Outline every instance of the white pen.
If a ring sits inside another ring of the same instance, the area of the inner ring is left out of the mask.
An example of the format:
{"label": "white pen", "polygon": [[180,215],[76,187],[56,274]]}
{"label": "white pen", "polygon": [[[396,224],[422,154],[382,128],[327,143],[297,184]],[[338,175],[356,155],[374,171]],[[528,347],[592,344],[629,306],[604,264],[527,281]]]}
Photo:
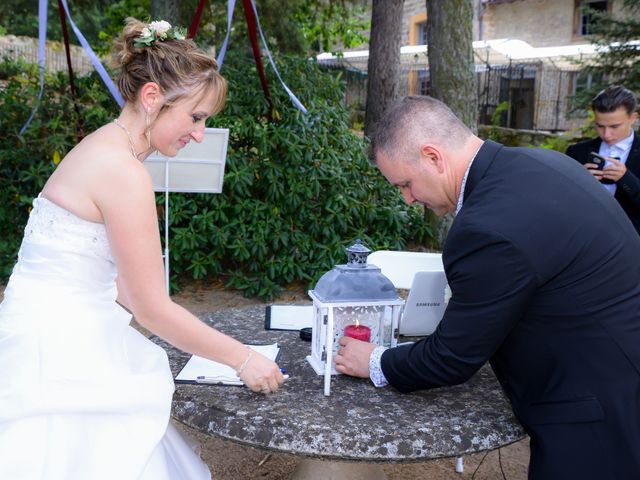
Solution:
{"label": "white pen", "polygon": [[[236,385],[244,385],[243,381],[239,379],[229,379],[229,377],[217,376],[219,377],[197,376],[195,382],[202,384],[213,384]],[[287,374],[283,375],[283,377],[286,380],[291,377]]]}
{"label": "white pen", "polygon": [[244,383],[241,379],[233,379],[226,376],[197,376],[195,380],[196,383],[209,384],[215,384],[238,385],[243,385]]}

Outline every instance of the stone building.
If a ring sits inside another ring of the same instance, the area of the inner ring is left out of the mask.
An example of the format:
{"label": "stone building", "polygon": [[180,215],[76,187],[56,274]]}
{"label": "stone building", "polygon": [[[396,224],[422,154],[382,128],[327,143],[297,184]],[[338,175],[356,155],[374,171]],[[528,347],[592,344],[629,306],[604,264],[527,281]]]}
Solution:
{"label": "stone building", "polygon": [[[584,122],[585,112],[571,112],[570,99],[576,92],[591,85],[592,78],[581,71],[580,61],[586,60],[596,52],[590,41],[590,31],[593,20],[588,9],[605,11],[617,16],[622,14],[624,0],[474,0],[473,36],[478,88],[480,122],[486,124],[495,121],[494,111],[501,105],[500,125],[514,128],[562,131],[579,128]],[[429,84],[427,53],[428,42],[426,24],[428,17],[425,0],[405,0],[402,27],[402,71],[401,94],[428,94]],[[368,50],[356,52],[345,52],[341,61],[329,55],[319,55],[319,61],[328,65],[345,67],[353,84],[349,86],[348,99],[354,105],[364,105]]]}
{"label": "stone building", "polygon": [[[589,42],[589,26],[591,21],[587,8],[600,11],[604,11],[617,15],[621,14],[624,0],[474,0],[473,40],[516,39],[521,40],[535,47],[564,46]],[[426,0],[405,0],[403,15],[402,45],[414,45],[427,43],[425,29],[427,17]]]}

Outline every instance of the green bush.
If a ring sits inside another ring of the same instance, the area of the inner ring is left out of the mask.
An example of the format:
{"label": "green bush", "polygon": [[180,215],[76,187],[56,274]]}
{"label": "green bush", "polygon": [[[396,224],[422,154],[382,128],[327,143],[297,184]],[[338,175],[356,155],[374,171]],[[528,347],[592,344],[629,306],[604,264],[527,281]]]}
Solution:
{"label": "green bush", "polygon": [[[208,122],[210,126],[230,128],[230,135],[223,194],[170,194],[170,234],[172,281],[178,282],[186,277],[197,279],[226,278],[226,284],[242,290],[249,296],[271,297],[287,284],[300,281],[312,283],[335,264],[347,260],[343,249],[359,237],[372,249],[402,249],[408,244],[429,244],[432,236],[421,207],[406,207],[396,190],[367,161],[365,139],[348,128],[349,111],[341,105],[342,85],[330,75],[320,71],[315,62],[303,59],[281,58],[278,67],[282,76],[308,110],[305,115],[294,107],[270,68],[266,67],[276,121],[267,120],[269,109],[262,93],[253,59],[242,52],[228,52],[222,72],[229,82],[229,97],[224,112]],[[17,137],[17,132],[28,116],[38,89],[34,69],[11,77],[6,87],[0,91],[0,119],[6,147],[0,158],[0,181],[11,188],[2,189],[0,208],[0,266],[5,277],[13,263],[31,199],[38,192],[53,167],[51,160],[56,152],[63,156],[75,142],[75,110],[66,93],[66,78],[63,74],[48,77],[42,104],[22,143]],[[78,82],[80,115],[87,133],[114,116],[118,110],[99,80],[92,76]],[[164,205],[163,195],[158,195],[158,205]]]}
{"label": "green bush", "polygon": [[[365,139],[348,128],[349,112],[342,104],[342,85],[338,80],[320,70],[315,62],[303,59],[286,58],[278,66],[281,75],[309,112],[305,115],[294,107],[268,65],[267,70],[272,100],[279,122],[267,121],[268,107],[263,96],[253,59],[240,52],[230,52],[221,71],[229,82],[229,98],[223,113],[212,120],[210,126],[230,128],[230,141],[223,192],[219,195],[171,195],[171,228],[172,272],[181,273],[190,272],[195,279],[210,275],[228,274],[228,284],[251,295],[270,297],[284,285],[300,280],[312,283],[335,264],[347,260],[343,248],[359,237],[372,248],[403,249],[408,242],[423,243],[430,241],[430,232],[421,207],[406,207],[398,194],[367,160]],[[174,216],[174,209],[183,213]]]}
{"label": "green bush", "polygon": [[[68,152],[77,141],[77,116],[68,92],[68,77],[62,74],[47,74],[45,82],[46,87],[38,111],[29,127],[20,139],[19,132],[31,114],[39,89],[38,66],[5,60],[0,63],[0,115],[0,191],[0,279],[6,279],[13,265],[33,198],[40,190],[55,167],[54,161]],[[88,132],[93,130],[117,112],[117,105],[112,101],[94,76],[76,79],[79,95],[77,106],[84,123],[84,130]]]}

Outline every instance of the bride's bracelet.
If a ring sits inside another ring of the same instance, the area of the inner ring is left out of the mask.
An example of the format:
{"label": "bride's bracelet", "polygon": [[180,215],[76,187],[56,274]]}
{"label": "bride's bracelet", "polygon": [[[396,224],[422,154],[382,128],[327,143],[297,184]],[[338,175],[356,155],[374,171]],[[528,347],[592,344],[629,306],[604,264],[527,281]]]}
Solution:
{"label": "bride's bracelet", "polygon": [[239,368],[236,373],[239,378],[247,365],[253,354],[253,350],[251,349],[249,349],[249,353],[248,353],[247,357]]}

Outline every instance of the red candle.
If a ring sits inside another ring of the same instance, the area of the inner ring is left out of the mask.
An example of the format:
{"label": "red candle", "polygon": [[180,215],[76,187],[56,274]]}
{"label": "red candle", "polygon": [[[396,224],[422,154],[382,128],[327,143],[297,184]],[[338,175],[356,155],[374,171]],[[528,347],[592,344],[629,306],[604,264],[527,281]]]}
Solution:
{"label": "red candle", "polygon": [[344,335],[362,341],[369,342],[371,337],[371,330],[368,326],[356,324],[357,325],[349,325],[345,327],[344,331]]}

